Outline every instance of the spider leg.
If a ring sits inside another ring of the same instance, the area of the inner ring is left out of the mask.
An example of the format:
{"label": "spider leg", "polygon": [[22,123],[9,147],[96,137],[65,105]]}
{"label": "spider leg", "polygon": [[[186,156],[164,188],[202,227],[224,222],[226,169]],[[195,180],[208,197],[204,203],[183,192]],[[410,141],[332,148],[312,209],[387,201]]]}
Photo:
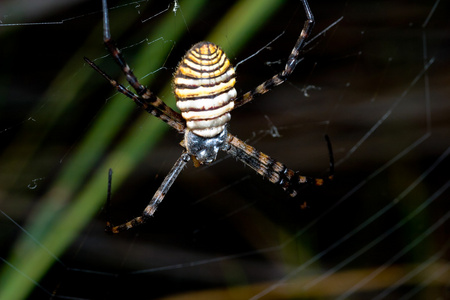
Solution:
{"label": "spider leg", "polygon": [[94,63],[86,57],[84,59],[93,69],[99,73],[119,92],[123,94],[133,100],[137,105],[151,114],[165,122],[170,126],[177,130],[180,133],[184,131],[185,127],[185,121],[180,121],[173,119],[151,105],[143,99],[123,86],[113,79],[102,70]]}
{"label": "spider leg", "polygon": [[301,59],[299,56],[305,41],[309,36],[312,30],[315,21],[307,0],[302,0],[302,1],[307,19],[304,24],[303,28],[297,41],[289,56],[285,66],[285,69],[271,78],[259,85],[254,89],[236,98],[234,106],[236,108],[245,104],[253,100],[255,96],[261,95],[267,92],[274,87],[279,85],[286,81],[288,77],[292,74],[296,66]]}
{"label": "spider leg", "polygon": [[162,201],[170,188],[186,164],[190,160],[190,156],[185,152],[183,152],[170,171],[163,181],[161,185],[155,193],[151,200],[147,206],[142,213],[142,215],[135,218],[123,224],[114,226],[110,219],[111,188],[112,176],[112,171],[110,168],[108,179],[108,189],[106,209],[107,213],[109,214],[105,230],[107,232],[114,233],[118,233],[130,229],[134,227],[142,224],[148,221],[150,217],[152,217],[156,210],[158,206]]}
{"label": "spider leg", "polygon": [[181,115],[176,112],[168,106],[159,98],[147,88],[144,85],[140,84],[138,80],[131,69],[126,62],[121,53],[112,39],[111,36],[109,24],[109,18],[108,13],[107,0],[102,0],[103,14],[103,37],[104,43],[106,47],[113,57],[116,62],[121,68],[127,80],[134,89],[139,96],[147,103],[153,106],[159,110],[165,115],[174,120],[179,122],[183,122]]}
{"label": "spider leg", "polygon": [[225,151],[229,154],[238,159],[274,184],[278,184],[293,197],[297,196],[298,190],[302,187],[309,185],[321,186],[333,179],[334,169],[334,162],[331,145],[329,138],[326,135],[330,159],[330,175],[326,178],[317,178],[300,175],[299,173],[287,168],[284,164],[275,160],[269,156],[257,150],[243,141],[228,133],[227,141],[228,147]]}

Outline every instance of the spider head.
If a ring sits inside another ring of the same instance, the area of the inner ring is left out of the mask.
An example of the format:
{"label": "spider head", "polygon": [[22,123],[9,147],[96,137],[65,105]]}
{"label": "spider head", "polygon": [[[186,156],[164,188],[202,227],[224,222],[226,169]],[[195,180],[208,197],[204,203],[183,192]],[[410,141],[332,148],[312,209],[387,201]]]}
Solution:
{"label": "spider head", "polygon": [[186,130],[184,144],[189,154],[195,156],[198,161],[202,164],[208,164],[216,160],[217,154],[219,150],[223,150],[226,145],[227,132],[226,127],[222,132],[217,135],[213,137],[203,137],[196,134],[189,130]]}

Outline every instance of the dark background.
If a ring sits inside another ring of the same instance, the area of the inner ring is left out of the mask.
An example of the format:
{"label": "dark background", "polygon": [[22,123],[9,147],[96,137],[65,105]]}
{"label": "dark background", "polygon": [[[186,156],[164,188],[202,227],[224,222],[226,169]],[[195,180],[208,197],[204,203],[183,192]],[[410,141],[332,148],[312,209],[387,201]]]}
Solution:
{"label": "dark background", "polygon": [[[336,165],[335,181],[329,187],[300,190],[300,196],[293,199],[240,163],[222,154],[214,165],[197,169],[190,165],[179,177],[150,223],[114,237],[103,232],[106,217],[101,209],[106,197],[107,168],[114,168],[113,218],[118,224],[139,215],[179,155],[181,136],[169,129],[129,172],[121,171],[121,164],[133,154],[115,152],[130,134],[145,140],[145,129],[136,121],[143,117],[154,122],[123,96],[113,94],[113,89],[83,62],[83,55],[97,60],[112,77],[120,78],[120,72],[101,44],[100,1],[62,1],[38,8],[27,2],[11,1],[0,4],[1,23],[33,23],[37,24],[0,27],[0,141],[0,163],[1,255],[0,291],[17,277],[19,288],[11,288],[10,298],[120,299],[137,297],[183,299],[257,299],[378,299],[443,299],[450,298],[448,248],[450,106],[448,102],[449,34],[448,3],[444,1],[309,1],[317,22],[311,36],[320,35],[305,47],[304,58],[288,82],[232,113],[230,132],[305,175],[324,176],[328,173],[328,156],[324,133],[331,137]],[[300,1],[286,1],[238,51],[231,42],[223,45],[234,64],[256,53],[285,30],[279,39],[237,68],[238,92],[247,91],[282,69],[305,18]],[[141,43],[163,18],[173,16],[175,25],[188,4],[174,14],[170,2],[136,3],[111,1],[113,34],[139,78],[153,71],[133,61],[141,49],[152,51],[159,43]],[[147,77],[151,89],[159,94],[189,46],[203,38],[238,1],[219,3],[207,1],[179,40],[165,42],[171,49],[161,68]],[[64,173],[108,107],[125,101],[128,108],[123,121],[110,116],[101,133],[115,132],[98,157],[71,172],[66,186]],[[100,200],[89,211],[75,205],[87,187],[96,184],[96,174],[104,174],[96,194]],[[67,214],[86,218],[86,222],[66,227],[55,225]],[[48,260],[51,267],[36,275],[34,264]],[[342,16],[343,20],[324,34],[319,34]],[[33,248],[44,249],[42,256],[32,254]],[[30,285],[32,292],[18,295]],[[140,22],[162,11],[162,15]],[[54,233],[52,243],[45,237]],[[309,208],[299,208],[305,200]],[[86,173],[76,180],[78,171]],[[60,246],[58,240],[68,240]]]}

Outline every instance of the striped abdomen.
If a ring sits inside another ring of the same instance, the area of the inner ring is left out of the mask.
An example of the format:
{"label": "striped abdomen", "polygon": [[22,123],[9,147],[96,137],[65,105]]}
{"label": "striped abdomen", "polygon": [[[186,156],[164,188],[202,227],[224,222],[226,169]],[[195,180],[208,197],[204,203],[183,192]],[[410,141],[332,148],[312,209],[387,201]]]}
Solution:
{"label": "striped abdomen", "polygon": [[197,135],[208,138],[213,137],[222,132],[230,118],[229,112],[234,108],[234,100],[236,96],[235,83],[235,71],[222,49],[210,42],[199,42],[190,49],[179,64],[174,76],[174,92],[177,99],[177,106],[180,110],[183,117],[186,121],[188,129]]}

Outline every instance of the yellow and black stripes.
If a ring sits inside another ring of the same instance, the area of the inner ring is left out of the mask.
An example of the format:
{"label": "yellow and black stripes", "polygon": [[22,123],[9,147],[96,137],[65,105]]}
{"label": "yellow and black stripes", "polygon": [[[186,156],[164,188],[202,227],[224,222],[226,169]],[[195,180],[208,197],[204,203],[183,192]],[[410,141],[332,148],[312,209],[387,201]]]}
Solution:
{"label": "yellow and black stripes", "polygon": [[217,135],[222,132],[226,124],[230,119],[230,112],[234,107],[234,100],[236,96],[235,83],[235,72],[233,67],[222,49],[210,42],[201,42],[194,45],[187,53],[179,64],[174,74],[174,91],[177,101],[177,106],[181,111],[181,115],[186,121],[187,128],[196,134],[203,137],[212,137]]}
{"label": "yellow and black stripes", "polygon": [[[307,185],[313,185],[320,186],[327,182],[332,180],[333,176],[333,169],[330,169],[330,174],[326,179],[309,177],[300,175],[299,173],[287,168],[284,164],[275,160],[269,156],[257,150],[231,134],[228,134],[227,141],[228,146],[227,153],[235,157],[254,170],[260,175],[267,179],[274,184],[278,184],[292,197],[296,196],[300,187]],[[330,152],[330,159],[332,159],[332,153]],[[330,165],[333,165],[331,160]]]}

